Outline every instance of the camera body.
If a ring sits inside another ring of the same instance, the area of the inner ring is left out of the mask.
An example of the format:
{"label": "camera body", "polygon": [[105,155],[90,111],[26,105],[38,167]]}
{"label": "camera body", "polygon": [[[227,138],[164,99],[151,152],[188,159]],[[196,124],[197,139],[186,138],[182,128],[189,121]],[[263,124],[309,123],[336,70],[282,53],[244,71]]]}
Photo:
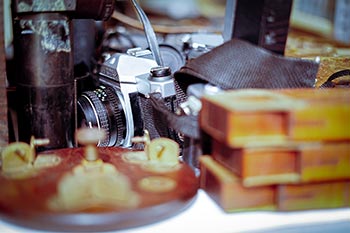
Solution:
{"label": "camera body", "polygon": [[132,137],[143,135],[145,129],[148,130],[151,138],[163,136],[172,138],[173,131],[168,128],[167,124],[154,112],[149,97],[150,93],[160,93],[170,111],[175,111],[176,105],[176,89],[174,80],[169,67],[160,67],[152,57],[150,50],[135,49],[131,49],[124,53],[115,53],[107,57],[100,68],[98,80],[99,84],[96,89],[89,91],[84,91],[77,100],[77,106],[78,126],[96,127],[105,130],[107,134],[107,138],[97,144],[100,146],[109,146],[132,147]]}

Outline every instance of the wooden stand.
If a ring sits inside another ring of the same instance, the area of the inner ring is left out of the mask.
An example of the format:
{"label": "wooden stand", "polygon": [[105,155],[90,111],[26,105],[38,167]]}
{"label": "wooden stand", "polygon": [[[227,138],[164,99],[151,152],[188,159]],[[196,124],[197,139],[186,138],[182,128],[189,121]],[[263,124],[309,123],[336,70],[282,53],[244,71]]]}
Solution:
{"label": "wooden stand", "polygon": [[[160,161],[148,160],[144,151],[136,151],[120,148],[97,148],[92,146],[91,134],[78,141],[85,144],[86,148],[76,148],[47,151],[37,156],[32,164],[28,164],[27,168],[31,171],[19,176],[10,172],[0,172],[0,216],[7,221],[24,226],[43,230],[56,231],[105,231],[121,229],[138,226],[162,220],[183,210],[189,206],[196,195],[199,184],[194,172],[187,164],[179,163],[164,163]],[[12,150],[10,146],[5,154],[6,160],[10,156],[21,156],[16,149]],[[40,163],[39,161],[55,161],[55,163]],[[157,145],[161,144],[157,140]]]}

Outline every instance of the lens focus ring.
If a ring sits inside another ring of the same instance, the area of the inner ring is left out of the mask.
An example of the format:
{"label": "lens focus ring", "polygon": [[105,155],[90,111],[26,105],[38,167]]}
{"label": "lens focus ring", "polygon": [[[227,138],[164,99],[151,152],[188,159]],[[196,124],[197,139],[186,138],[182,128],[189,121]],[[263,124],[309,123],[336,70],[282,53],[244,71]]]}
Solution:
{"label": "lens focus ring", "polygon": [[85,98],[89,101],[92,108],[97,119],[98,125],[99,128],[105,130],[106,134],[106,138],[98,143],[98,146],[105,147],[103,146],[108,146],[110,138],[109,127],[107,113],[101,101],[97,96],[95,92],[91,91],[87,91],[82,95],[84,98],[84,94],[86,96]]}
{"label": "lens focus ring", "polygon": [[106,88],[105,91],[108,97],[108,99],[112,108],[113,112],[113,116],[115,120],[116,138],[116,142],[113,144],[118,146],[122,144],[124,140],[125,136],[126,127],[125,124],[125,116],[123,112],[122,112],[120,100],[116,95],[113,90],[109,89],[111,88]]}

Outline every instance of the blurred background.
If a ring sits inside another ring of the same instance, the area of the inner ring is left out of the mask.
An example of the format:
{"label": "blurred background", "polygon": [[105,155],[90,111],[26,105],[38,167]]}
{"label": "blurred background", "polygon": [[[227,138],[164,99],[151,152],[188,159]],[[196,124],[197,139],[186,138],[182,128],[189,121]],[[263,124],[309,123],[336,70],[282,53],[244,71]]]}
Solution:
{"label": "blurred background", "polygon": [[[154,26],[156,31],[163,33],[196,32],[215,32],[219,33],[223,32],[226,0],[179,0],[175,1],[169,0],[138,0],[142,7],[149,17]],[[293,8],[290,20],[290,25],[292,30],[297,30],[301,32],[313,35],[349,46],[350,44],[350,21],[348,18],[350,14],[350,0],[310,0],[306,1],[298,0],[293,0]],[[139,23],[135,12],[132,8],[128,0],[117,0],[116,14],[112,17],[120,22],[134,26]],[[12,39],[11,6],[11,0],[3,0],[4,8],[4,28],[5,44],[7,57],[13,57]]]}
{"label": "blurred background", "polygon": [[[317,78],[317,86],[321,85],[331,74],[339,70],[348,69],[349,59],[332,59],[340,57],[350,58],[350,0],[294,0],[290,18],[288,36],[284,52],[285,56],[306,58],[322,60],[319,74]],[[185,54],[187,59],[194,58],[224,42],[223,35],[225,28],[226,5],[237,1],[229,0],[139,0],[141,6],[149,18],[156,33],[159,43],[174,46],[175,50],[168,46],[162,47],[172,64],[168,64],[174,72],[184,64],[183,54],[178,54],[178,51],[184,52],[184,44],[190,40],[193,46],[197,43],[198,49],[192,49],[190,54]],[[74,55],[75,75],[79,76],[92,69],[98,65],[102,52],[125,52],[128,48],[135,47],[147,48],[148,46],[142,26],[134,9],[129,0],[116,0],[116,7],[112,16],[108,21],[78,20],[74,19]],[[6,62],[6,74],[4,74],[3,82],[11,82],[15,72],[12,26],[11,0],[2,0],[3,8],[3,32]],[[9,107],[15,104],[9,99]],[[6,83],[5,87],[9,87],[12,83]],[[84,67],[79,66],[84,62]],[[9,96],[13,92],[9,91]],[[250,0],[251,4],[255,1]]]}

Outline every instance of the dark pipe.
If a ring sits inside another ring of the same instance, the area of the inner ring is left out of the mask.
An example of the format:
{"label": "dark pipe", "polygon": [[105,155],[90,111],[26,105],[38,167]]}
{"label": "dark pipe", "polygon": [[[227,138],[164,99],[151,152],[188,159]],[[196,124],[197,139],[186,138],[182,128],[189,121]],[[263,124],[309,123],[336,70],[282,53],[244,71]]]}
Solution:
{"label": "dark pipe", "polygon": [[18,100],[17,109],[19,124],[19,141],[28,141],[32,135],[38,138],[50,138],[50,143],[47,149],[68,147],[68,136],[71,126],[70,124],[73,112],[74,83],[73,66],[73,60],[71,30],[69,20],[66,16],[59,14],[35,14],[21,19],[15,23],[15,54],[16,62],[19,66],[17,70],[17,96]]}
{"label": "dark pipe", "polygon": [[96,30],[95,21],[90,19],[73,19],[72,21],[74,36],[73,35],[74,41],[74,64],[75,68],[80,68],[75,75],[76,76],[80,76],[85,74],[84,72],[91,71],[92,67],[92,58],[94,57],[94,53],[96,36]]}
{"label": "dark pipe", "polygon": [[114,0],[73,0],[41,1],[13,0],[15,63],[17,67],[16,74],[16,89],[19,141],[29,142],[31,136],[50,139],[50,144],[42,149],[51,149],[64,148],[72,145],[71,135],[74,128],[73,124],[74,112],[74,72],[72,20],[78,18],[101,20],[108,20],[114,9]]}

